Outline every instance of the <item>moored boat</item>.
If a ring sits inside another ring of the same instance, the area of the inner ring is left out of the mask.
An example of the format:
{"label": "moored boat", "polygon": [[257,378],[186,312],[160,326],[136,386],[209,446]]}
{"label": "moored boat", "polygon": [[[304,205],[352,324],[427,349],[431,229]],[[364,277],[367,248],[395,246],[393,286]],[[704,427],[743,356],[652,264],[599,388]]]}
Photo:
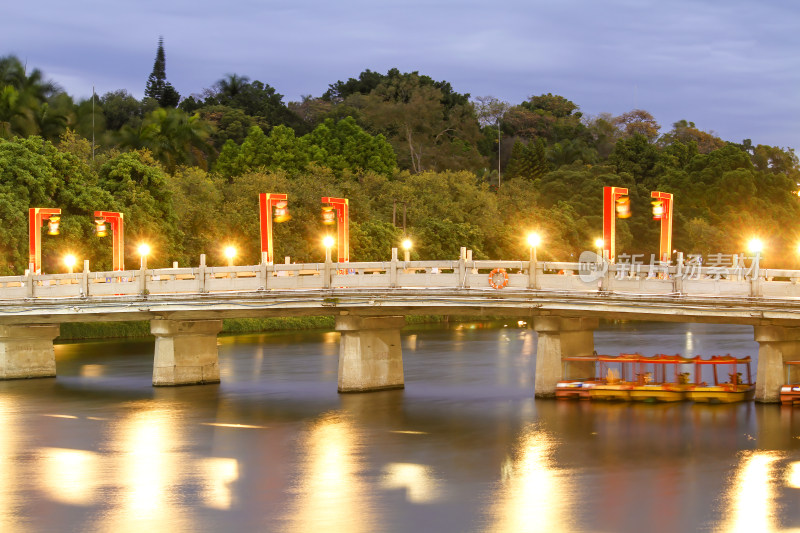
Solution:
{"label": "moored boat", "polygon": [[800,361],[787,361],[785,364],[787,375],[786,383],[781,387],[780,396],[781,403],[784,405],[800,404]]}
{"label": "moored boat", "polygon": [[691,364],[692,360],[677,355],[673,356],[662,354],[651,357],[640,357],[637,363],[636,383],[630,390],[630,399],[636,401],[667,402],[683,401],[686,397],[686,393],[690,386],[688,372],[680,372],[680,365]]}
{"label": "moored boat", "polygon": [[[564,379],[557,382],[555,395],[557,399],[581,399],[586,400],[590,399],[590,391],[598,382],[596,375],[596,365],[598,357],[595,353],[593,356],[579,357],[566,357],[562,358]],[[590,377],[570,377],[578,375],[588,376]]]}
{"label": "moored boat", "polygon": [[[687,399],[696,402],[731,403],[753,399],[755,386],[752,380],[751,361],[751,357],[737,358],[727,355],[725,356],[713,356],[708,359],[694,358],[695,370],[695,381],[687,390]],[[710,367],[713,377],[713,384],[702,381],[704,369]],[[729,370],[728,381],[720,381],[720,370]],[[740,366],[747,371],[747,381],[743,380],[742,374],[739,370]]]}
{"label": "moored boat", "polygon": [[626,401],[631,399],[630,392],[635,383],[633,380],[634,366],[643,355],[637,354],[621,354],[617,356],[601,355],[597,357],[600,379],[589,391],[591,400],[607,400]]}

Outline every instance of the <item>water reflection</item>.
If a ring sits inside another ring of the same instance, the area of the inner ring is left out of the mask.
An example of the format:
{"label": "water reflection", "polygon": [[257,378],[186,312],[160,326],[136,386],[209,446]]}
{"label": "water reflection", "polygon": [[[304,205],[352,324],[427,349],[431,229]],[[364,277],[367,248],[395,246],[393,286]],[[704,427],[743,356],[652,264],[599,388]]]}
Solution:
{"label": "water reflection", "polygon": [[767,532],[776,531],[775,485],[779,480],[775,474],[774,464],[780,457],[777,452],[754,451],[741,454],[740,464],[733,478],[732,483],[727,495],[727,504],[722,521],[722,526],[716,531],[733,532]]}
{"label": "water reflection", "polygon": [[16,456],[19,450],[17,417],[18,407],[10,398],[0,398],[0,472],[2,472],[2,483],[0,483],[0,531],[11,531],[16,522],[14,511],[20,502],[16,466]]}
{"label": "water reflection", "polygon": [[203,465],[207,480],[204,498],[207,505],[212,508],[219,509],[228,509],[232,508],[233,498],[232,484],[239,478],[239,464],[237,460],[232,458],[208,458],[203,461]]}
{"label": "water reflection", "polygon": [[97,453],[83,450],[56,448],[43,448],[41,452],[43,461],[42,468],[43,474],[42,487],[49,497],[55,501],[75,505],[89,505],[95,500],[100,481],[98,464],[99,458]]}
{"label": "water reflection", "polygon": [[328,414],[318,421],[309,429],[300,452],[301,464],[299,468],[297,492],[294,508],[288,513],[288,530],[305,533],[311,531],[341,532],[354,533],[376,531],[376,521],[373,514],[370,488],[363,476],[362,458],[358,433],[350,420],[338,414]]}
{"label": "water reflection", "polygon": [[181,507],[177,504],[178,491],[170,490],[181,483],[184,474],[178,453],[183,427],[180,418],[168,409],[141,405],[127,418],[120,422],[111,440],[116,447],[120,488],[113,509],[101,525],[102,530],[138,532],[149,529],[157,532],[165,524],[174,524],[177,531],[179,525],[186,520]]}
{"label": "water reflection", "polygon": [[429,503],[438,498],[440,489],[432,474],[432,468],[425,465],[410,463],[391,463],[385,469],[385,475],[382,484],[383,488],[394,489],[405,489],[407,500],[413,503]]}
{"label": "water reflection", "polygon": [[568,531],[573,529],[570,513],[570,501],[568,497],[568,478],[559,471],[553,456],[557,444],[548,432],[535,425],[525,429],[513,457],[508,457],[501,468],[502,484],[495,497],[498,503],[492,506],[489,531],[506,532]]}

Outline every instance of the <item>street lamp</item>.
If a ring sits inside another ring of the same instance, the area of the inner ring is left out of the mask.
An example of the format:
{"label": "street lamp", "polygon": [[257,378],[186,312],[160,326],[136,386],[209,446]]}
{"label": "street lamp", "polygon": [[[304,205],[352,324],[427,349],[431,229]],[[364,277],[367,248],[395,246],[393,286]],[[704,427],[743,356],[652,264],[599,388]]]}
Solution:
{"label": "street lamp", "polygon": [[323,244],[326,250],[326,257],[325,259],[326,263],[331,261],[331,248],[334,243],[334,239],[331,235],[326,235],[323,239]]}
{"label": "street lamp", "polygon": [[227,246],[224,251],[224,254],[228,261],[228,265],[229,267],[233,267],[234,258],[236,257],[237,251],[235,247],[233,246]]}
{"label": "street lamp", "polygon": [[748,243],[748,251],[755,254],[753,262],[753,267],[754,277],[757,278],[759,277],[760,262],[760,255],[763,250],[763,242],[758,238],[753,237]]}
{"label": "street lamp", "polygon": [[594,242],[595,247],[597,250],[597,261],[598,263],[602,261],[603,260],[603,256],[604,240],[601,238],[597,238]]}
{"label": "street lamp", "polygon": [[151,250],[149,245],[145,243],[138,245],[138,252],[141,258],[140,263],[140,268],[144,270],[147,268],[147,256],[150,254]]}
{"label": "street lamp", "polygon": [[405,239],[402,243],[402,246],[404,250],[404,258],[405,262],[409,262],[410,260],[410,251],[412,247],[413,242],[409,239]]}
{"label": "street lamp", "polygon": [[531,256],[530,254],[531,259],[529,260],[536,262],[537,247],[541,244],[541,238],[539,234],[534,232],[529,234],[527,238],[527,241],[530,247]]}
{"label": "street lamp", "polygon": [[63,260],[68,269],[68,273],[72,274],[73,273],[73,269],[76,263],[76,258],[73,254],[69,254],[65,256]]}

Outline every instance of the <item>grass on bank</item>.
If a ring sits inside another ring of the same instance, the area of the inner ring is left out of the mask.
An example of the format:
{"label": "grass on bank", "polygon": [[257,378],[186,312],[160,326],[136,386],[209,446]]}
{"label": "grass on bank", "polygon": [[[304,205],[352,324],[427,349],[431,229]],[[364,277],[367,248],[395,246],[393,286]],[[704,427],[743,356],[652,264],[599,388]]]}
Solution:
{"label": "grass on bank", "polygon": [[[312,316],[310,317],[251,318],[224,319],[222,333],[235,334],[281,331],[319,329],[334,329],[334,316]],[[128,321],[126,322],[105,322],[65,323],[61,325],[59,340],[105,339],[147,337],[151,336],[149,321]],[[415,324],[438,323],[448,321],[475,320],[475,317],[450,317],[438,315],[415,315],[406,317],[406,324],[411,325]]]}

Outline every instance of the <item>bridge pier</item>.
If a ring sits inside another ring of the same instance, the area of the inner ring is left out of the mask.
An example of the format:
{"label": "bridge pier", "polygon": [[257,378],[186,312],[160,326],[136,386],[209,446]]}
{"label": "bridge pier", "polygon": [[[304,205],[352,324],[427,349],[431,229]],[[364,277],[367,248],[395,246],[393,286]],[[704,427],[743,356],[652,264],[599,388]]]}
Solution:
{"label": "bridge pier", "polygon": [[780,390],[786,378],[784,366],[785,361],[800,360],[800,327],[764,326],[754,326],[754,339],[759,343],[758,362],[756,380],[755,401],[765,403],[776,403],[780,401]]}
{"label": "bridge pier", "polygon": [[363,392],[390,389],[404,388],[404,378],[400,334],[400,330],[405,324],[404,316],[370,317],[346,315],[336,317],[335,329],[341,333],[338,374],[338,392]]}
{"label": "bridge pier", "polygon": [[150,321],[152,334],[156,336],[153,375],[153,386],[169,386],[214,383],[220,382],[218,359],[217,334],[222,330],[222,320],[181,320],[155,319]]}
{"label": "bridge pier", "polygon": [[32,378],[56,377],[56,370],[53,340],[60,334],[60,324],[31,324],[27,325],[0,325],[0,380]]}
{"label": "bridge pier", "polygon": [[[549,316],[534,318],[533,322],[534,330],[538,333],[536,368],[535,373],[535,398],[551,398],[555,396],[557,382],[564,378],[562,357],[571,357],[592,356],[594,352],[593,332],[600,325],[597,318],[569,318]],[[592,360],[585,362],[570,362],[571,378],[589,378],[595,375],[595,364]]]}

